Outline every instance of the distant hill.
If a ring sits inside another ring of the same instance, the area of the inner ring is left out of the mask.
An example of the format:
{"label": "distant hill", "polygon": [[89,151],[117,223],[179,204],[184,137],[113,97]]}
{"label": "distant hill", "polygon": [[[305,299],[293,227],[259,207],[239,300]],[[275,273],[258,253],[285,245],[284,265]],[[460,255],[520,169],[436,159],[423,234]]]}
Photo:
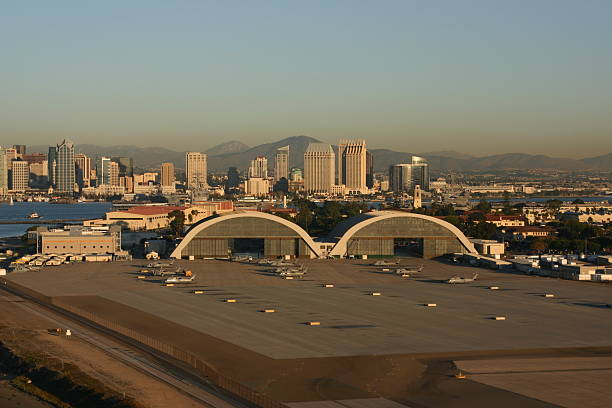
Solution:
{"label": "distant hill", "polygon": [[213,156],[227,154],[240,153],[246,151],[251,148],[249,146],[239,141],[230,141],[218,145],[211,148],[205,151],[206,155]]}
{"label": "distant hill", "polygon": [[[454,157],[452,150],[418,154],[427,158],[432,169],[446,171],[523,169],[595,170],[612,172],[612,153],[584,159],[555,158],[544,155],[532,155],[521,153],[500,154],[482,157],[473,157],[459,153]],[[225,172],[229,166],[234,166],[241,170],[247,169],[251,160],[258,156],[268,157],[270,170],[274,165],[276,149],[288,145],[290,149],[290,167],[303,167],[303,154],[309,143],[321,142],[309,136],[293,136],[271,143],[262,144],[251,148],[238,141],[227,142],[207,150],[209,170],[215,172]],[[76,145],[76,153],[83,153],[93,158],[97,155],[134,157],[135,167],[146,169],[158,168],[162,162],[172,162],[179,170],[184,168],[184,153],[158,147],[116,146]],[[413,153],[396,151],[385,149],[370,149],[374,159],[375,172],[385,172],[391,164],[408,163]],[[28,146],[28,152],[48,153],[48,146]],[[337,153],[337,146],[333,148]]]}
{"label": "distant hill", "polygon": [[309,143],[315,143],[320,141],[309,136],[292,136],[276,142],[263,144],[253,147],[243,152],[226,154],[208,157],[208,166],[211,171],[225,171],[229,166],[234,166],[240,169],[245,169],[249,167],[251,160],[258,156],[265,156],[268,160],[269,169],[273,169],[276,152],[279,147],[289,146],[289,167],[303,167],[303,155]]}
{"label": "distant hill", "polygon": [[433,156],[438,157],[442,157],[458,159],[463,159],[467,160],[469,159],[473,159],[475,156],[455,151],[451,150],[447,150],[443,151],[436,151],[432,152],[420,153],[417,155],[424,157],[429,157]]}

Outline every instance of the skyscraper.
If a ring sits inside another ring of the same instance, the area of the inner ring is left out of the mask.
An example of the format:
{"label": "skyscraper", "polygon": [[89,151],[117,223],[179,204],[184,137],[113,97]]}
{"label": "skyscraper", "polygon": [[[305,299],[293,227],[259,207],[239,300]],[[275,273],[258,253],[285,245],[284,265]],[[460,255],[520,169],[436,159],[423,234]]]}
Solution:
{"label": "skyscraper", "polygon": [[18,157],[21,157],[26,154],[26,145],[13,145],[13,150],[14,148],[16,152]]}
{"label": "skyscraper", "polygon": [[55,187],[56,183],[56,177],[57,155],[57,146],[50,146],[48,150],[47,162],[48,166],[48,178],[50,186]]}
{"label": "skyscraper", "polygon": [[96,167],[97,185],[98,187],[103,185],[107,186],[111,186],[111,162],[112,164],[111,158],[102,156],[97,158],[96,163]]}
{"label": "skyscraper", "polygon": [[175,175],[174,164],[169,162],[165,162],[167,163],[162,163],[160,171],[161,175],[161,185],[167,187],[175,185]]}
{"label": "skyscraper", "polygon": [[7,160],[6,149],[0,147],[0,194],[5,194],[8,189],[8,169]]}
{"label": "skyscraper", "polygon": [[374,180],[373,159],[373,155],[368,151],[366,151],[366,184],[367,188],[372,189],[374,186]]}
{"label": "skyscraper", "polygon": [[29,166],[28,162],[21,160],[13,160],[12,164],[11,177],[11,190],[23,192],[28,188],[29,182]]}
{"label": "skyscraper", "polygon": [[240,177],[238,171],[236,167],[229,167],[227,174],[227,179],[225,185],[225,191],[230,192],[238,188],[240,184]]}
{"label": "skyscraper", "polygon": [[55,172],[56,174],[56,178],[55,182],[57,191],[67,193],[71,193],[74,191],[75,179],[75,168],[74,145],[72,141],[64,139],[61,144],[57,145],[57,156]]}
{"label": "skyscraper", "polygon": [[396,164],[389,167],[389,189],[395,192],[410,192],[418,185],[421,190],[429,191],[429,169],[428,164],[424,158],[416,156],[412,156],[411,163],[405,164]]}
{"label": "skyscraper", "polygon": [[359,139],[355,140],[341,140],[339,144],[338,157],[338,185],[344,185],[349,192],[358,193],[366,192],[367,188],[366,178],[367,168],[367,153],[365,140]]}
{"label": "skyscraper", "polygon": [[112,157],[110,160],[118,164],[119,168],[119,177],[133,177],[133,157]]}
{"label": "skyscraper", "polygon": [[334,183],[335,175],[335,155],[331,145],[323,143],[310,143],[304,154],[304,188],[307,193],[316,193],[329,194]]}
{"label": "skyscraper", "polygon": [[274,172],[275,180],[278,181],[282,178],[288,179],[289,173],[289,146],[285,146],[277,149],[276,154],[275,167]]}
{"label": "skyscraper", "polygon": [[191,189],[199,189],[207,187],[207,155],[199,152],[186,152],[186,173],[187,187]]}
{"label": "skyscraper", "polygon": [[429,191],[429,185],[430,181],[429,172],[429,166],[425,158],[417,156],[412,156],[412,186],[420,185],[421,190]]}
{"label": "skyscraper", "polygon": [[120,186],[120,167],[119,163],[116,162],[111,160],[109,163],[108,167],[109,171],[109,183],[107,183],[111,186]]}
{"label": "skyscraper", "polygon": [[75,157],[76,181],[77,185],[81,188],[90,187],[91,162],[91,158],[83,154],[76,154]]}
{"label": "skyscraper", "polygon": [[392,191],[397,193],[408,192],[412,189],[412,168],[411,164],[395,164],[390,166],[389,171],[389,189]]}
{"label": "skyscraper", "polygon": [[268,161],[266,157],[262,156],[258,156],[258,157],[251,161],[251,164],[249,170],[249,178],[258,178],[267,179],[268,175]]}

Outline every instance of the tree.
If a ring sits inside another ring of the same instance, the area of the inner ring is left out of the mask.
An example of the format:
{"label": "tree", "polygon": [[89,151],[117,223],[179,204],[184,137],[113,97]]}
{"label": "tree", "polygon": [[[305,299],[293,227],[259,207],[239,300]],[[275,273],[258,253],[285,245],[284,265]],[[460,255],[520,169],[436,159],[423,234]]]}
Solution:
{"label": "tree", "polygon": [[483,199],[481,199],[479,203],[473,208],[480,211],[481,211],[485,213],[489,213],[491,210],[491,206],[489,202]]}
{"label": "tree", "polygon": [[179,237],[183,233],[185,222],[185,215],[183,211],[178,210],[174,210],[167,215],[170,221],[169,225],[175,237]]}
{"label": "tree", "polygon": [[546,240],[540,239],[536,239],[531,242],[530,248],[533,250],[540,252],[544,251],[548,248],[548,244]]}

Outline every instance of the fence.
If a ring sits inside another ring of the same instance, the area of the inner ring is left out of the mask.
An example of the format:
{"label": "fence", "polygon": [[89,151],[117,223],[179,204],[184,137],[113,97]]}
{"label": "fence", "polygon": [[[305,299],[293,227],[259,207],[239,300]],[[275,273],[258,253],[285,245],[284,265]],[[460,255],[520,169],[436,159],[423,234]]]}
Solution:
{"label": "fence", "polygon": [[220,373],[215,369],[191,353],[131,329],[122,326],[116,322],[106,319],[95,314],[68,304],[57,299],[51,298],[17,284],[11,281],[4,280],[1,282],[7,289],[43,303],[52,305],[97,324],[174,358],[189,365],[200,375],[206,378],[209,383],[262,408],[288,408],[284,404],[250,388]]}

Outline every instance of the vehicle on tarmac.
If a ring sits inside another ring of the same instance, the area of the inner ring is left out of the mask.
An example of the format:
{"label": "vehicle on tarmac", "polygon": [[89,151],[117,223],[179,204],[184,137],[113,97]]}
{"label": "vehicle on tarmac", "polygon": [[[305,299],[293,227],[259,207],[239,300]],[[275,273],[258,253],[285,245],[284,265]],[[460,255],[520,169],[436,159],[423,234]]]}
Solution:
{"label": "vehicle on tarmac", "polygon": [[453,276],[447,280],[445,282],[449,284],[462,284],[469,283],[473,282],[477,280],[479,275],[478,273],[475,273],[472,278],[461,277],[457,275]]}

